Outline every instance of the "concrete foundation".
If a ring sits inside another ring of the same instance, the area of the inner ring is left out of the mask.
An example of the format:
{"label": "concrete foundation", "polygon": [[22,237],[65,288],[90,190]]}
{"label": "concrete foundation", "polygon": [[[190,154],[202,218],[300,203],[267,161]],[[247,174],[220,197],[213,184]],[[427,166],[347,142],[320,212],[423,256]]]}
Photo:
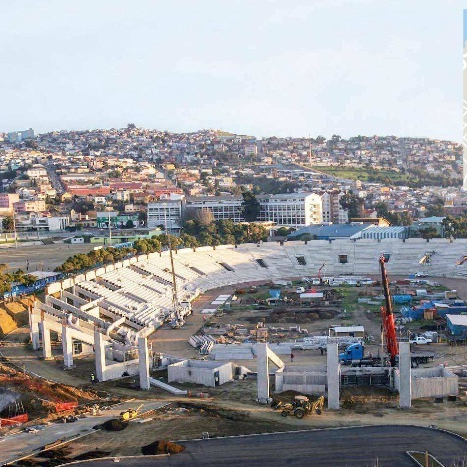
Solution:
{"label": "concrete foundation", "polygon": [[147,337],[139,337],[138,340],[139,364],[140,388],[147,391],[150,387],[149,368],[149,354],[147,342]]}
{"label": "concrete foundation", "polygon": [[175,363],[168,366],[168,382],[185,382],[203,385],[210,387],[215,387],[221,385],[234,379],[234,365],[230,362],[222,364],[218,362],[212,361],[184,360],[184,361]]}
{"label": "concrete foundation", "polygon": [[310,366],[286,366],[283,368],[278,370],[275,374],[275,392],[278,393],[290,390],[296,391],[308,395],[323,395],[326,393],[327,375],[325,366],[318,366],[314,367]]}
{"label": "concrete foundation", "polygon": [[328,401],[328,409],[335,410],[340,408],[339,400],[340,396],[340,366],[338,352],[338,343],[327,343],[327,379]]}

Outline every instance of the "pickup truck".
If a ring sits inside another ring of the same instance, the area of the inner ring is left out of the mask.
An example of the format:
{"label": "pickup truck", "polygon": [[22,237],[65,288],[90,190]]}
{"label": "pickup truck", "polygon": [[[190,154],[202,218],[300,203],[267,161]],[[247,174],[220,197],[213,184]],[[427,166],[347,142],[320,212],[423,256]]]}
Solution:
{"label": "pickup truck", "polygon": [[415,345],[424,345],[432,343],[432,340],[424,336],[417,336],[409,339],[409,343]]}

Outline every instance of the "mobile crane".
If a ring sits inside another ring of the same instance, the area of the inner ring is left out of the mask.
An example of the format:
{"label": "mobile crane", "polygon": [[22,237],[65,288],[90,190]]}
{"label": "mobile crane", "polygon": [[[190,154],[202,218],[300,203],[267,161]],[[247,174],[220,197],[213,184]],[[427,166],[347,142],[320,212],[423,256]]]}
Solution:
{"label": "mobile crane", "polygon": [[381,281],[386,305],[381,307],[382,323],[382,330],[383,330],[386,347],[387,352],[389,356],[391,366],[396,366],[396,362],[399,351],[393,311],[392,307],[392,303],[389,286],[389,282],[385,265],[386,259],[382,254],[379,260],[381,273]]}
{"label": "mobile crane", "polygon": [[[383,292],[385,300],[385,305],[381,307],[382,325],[382,330],[384,337],[387,355],[390,366],[396,366],[398,355],[398,344],[391,299],[388,279],[385,265],[386,261],[385,257],[382,255],[379,260],[381,273],[381,281],[383,288]],[[339,358],[342,364],[349,365],[349,364],[361,366],[378,366],[385,363],[386,359],[376,356],[372,356],[364,357],[365,350],[362,343],[357,343],[349,346],[344,353],[340,354]]]}
{"label": "mobile crane", "polygon": [[326,264],[326,262],[324,262],[322,266],[319,268],[318,272],[318,276],[319,284],[321,285],[323,284],[323,280],[321,275],[321,271],[325,268]]}
{"label": "mobile crane", "polygon": [[[345,352],[339,355],[340,362],[345,365],[362,366],[376,366],[389,364],[393,367],[397,366],[399,350],[395,325],[391,298],[388,279],[385,265],[386,261],[385,257],[381,256],[379,260],[381,273],[381,281],[386,305],[381,307],[382,323],[382,331],[383,331],[386,350],[386,356],[365,356],[365,349],[362,343],[355,343],[346,348]],[[423,352],[411,352],[411,361],[412,367],[416,367],[420,364],[427,363],[434,358],[434,353],[425,351]]]}

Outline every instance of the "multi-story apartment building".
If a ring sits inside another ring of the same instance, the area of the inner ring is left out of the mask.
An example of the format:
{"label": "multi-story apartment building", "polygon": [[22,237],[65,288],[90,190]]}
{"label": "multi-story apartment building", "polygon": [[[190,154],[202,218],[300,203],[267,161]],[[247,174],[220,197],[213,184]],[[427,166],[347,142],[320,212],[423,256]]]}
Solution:
{"label": "multi-story apartment building", "polygon": [[147,214],[147,224],[148,228],[153,229],[162,224],[168,231],[177,231],[181,229],[182,223],[182,200],[164,200],[162,201],[148,203]]}
{"label": "multi-story apartment building", "polygon": [[34,131],[31,127],[29,130],[19,131],[12,132],[8,133],[8,141],[11,143],[19,142],[23,141],[27,139],[34,139]]}
{"label": "multi-story apartment building", "polygon": [[322,222],[322,201],[320,196],[316,194],[304,193],[289,193],[291,194],[261,195],[257,197],[261,207],[260,215],[258,221],[264,221],[273,222],[277,225],[298,228],[313,224],[318,224]]}
{"label": "multi-story apartment building", "polygon": [[340,204],[340,200],[344,193],[338,190],[330,191],[321,194],[322,202],[322,221],[326,223],[344,224],[348,222],[348,212],[342,208]]}
{"label": "multi-story apartment building", "polygon": [[221,196],[217,197],[211,196],[206,196],[202,197],[193,197],[187,198],[184,208],[186,211],[193,210],[209,209],[212,213],[215,220],[229,219],[235,222],[240,222],[244,221],[242,210],[242,196]]}
{"label": "multi-story apartment building", "polygon": [[16,193],[0,193],[0,214],[11,214],[13,211],[13,205],[19,201],[19,195]]}
{"label": "multi-story apartment building", "polygon": [[44,200],[24,200],[14,203],[14,208],[17,212],[21,213],[32,212],[41,212],[46,210],[46,204]]}
{"label": "multi-story apartment building", "polygon": [[26,171],[26,175],[33,179],[47,176],[47,171],[45,167],[43,165],[39,164],[35,164],[30,168]]}

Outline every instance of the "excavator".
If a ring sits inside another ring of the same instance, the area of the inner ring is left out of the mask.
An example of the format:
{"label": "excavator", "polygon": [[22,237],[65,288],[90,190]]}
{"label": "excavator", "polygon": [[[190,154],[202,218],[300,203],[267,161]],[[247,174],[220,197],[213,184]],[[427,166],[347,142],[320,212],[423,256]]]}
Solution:
{"label": "excavator", "polygon": [[383,254],[379,259],[381,274],[381,281],[383,288],[383,292],[385,300],[385,305],[381,307],[382,325],[387,352],[389,356],[391,366],[396,366],[397,358],[399,351],[393,311],[388,278],[385,264],[387,260]]}
{"label": "excavator", "polygon": [[321,275],[321,271],[325,268],[326,264],[326,262],[324,262],[322,266],[319,268],[318,273],[318,279],[321,286],[323,283],[323,279]]}
{"label": "excavator", "polygon": [[305,415],[314,414],[321,415],[324,405],[324,396],[319,397],[316,401],[310,402],[309,398],[302,395],[297,395],[291,403],[283,403],[279,402],[274,408],[274,410],[280,410],[283,417],[287,417],[288,415],[292,415],[301,420]]}

